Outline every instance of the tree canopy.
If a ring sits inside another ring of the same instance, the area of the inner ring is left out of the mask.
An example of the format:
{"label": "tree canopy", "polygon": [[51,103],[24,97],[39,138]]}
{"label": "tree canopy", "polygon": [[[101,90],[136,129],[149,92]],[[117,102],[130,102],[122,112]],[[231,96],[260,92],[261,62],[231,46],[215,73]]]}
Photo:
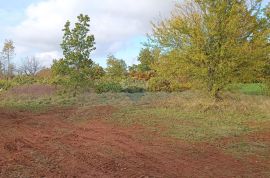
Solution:
{"label": "tree canopy", "polygon": [[91,78],[93,62],[90,57],[91,52],[95,50],[95,39],[93,35],[89,34],[90,30],[89,31],[90,26],[89,24],[90,20],[89,16],[81,14],[77,17],[78,21],[73,29],[71,29],[71,22],[67,21],[63,30],[64,32],[63,40],[61,44],[63,51],[64,58],[58,61],[54,61],[53,68],[56,74],[66,75],[70,76],[72,80],[78,83]]}
{"label": "tree canopy", "polygon": [[120,59],[118,59],[112,55],[109,55],[107,61],[107,66],[106,71],[108,76],[112,78],[117,79],[125,78],[127,74],[127,66],[124,60]]}
{"label": "tree canopy", "polygon": [[171,17],[153,25],[153,34],[149,37],[152,44],[162,49],[164,53],[172,53],[181,65],[179,69],[184,73],[205,83],[210,93],[217,97],[220,90],[233,81],[237,81],[256,77],[259,72],[263,67],[265,60],[269,59],[269,24],[266,19],[266,15],[261,16],[265,12],[261,6],[261,1],[257,0],[252,1],[238,0],[220,0],[216,1],[208,0],[193,0],[185,3],[177,4],[176,8]]}
{"label": "tree canopy", "polygon": [[5,40],[5,41],[1,54],[1,60],[0,62],[1,70],[4,70],[0,72],[2,73],[6,73],[5,74],[9,79],[13,74],[14,66],[11,62],[15,55],[15,49],[14,42],[11,40]]}

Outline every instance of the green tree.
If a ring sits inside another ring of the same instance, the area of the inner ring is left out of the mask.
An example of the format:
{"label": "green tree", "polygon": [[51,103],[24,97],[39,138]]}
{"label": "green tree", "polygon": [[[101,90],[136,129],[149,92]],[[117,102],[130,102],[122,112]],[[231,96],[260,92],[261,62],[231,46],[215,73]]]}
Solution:
{"label": "green tree", "polygon": [[138,70],[138,65],[134,64],[128,67],[128,69],[129,73],[137,72]]}
{"label": "green tree", "polygon": [[[264,77],[266,81],[266,82],[269,86],[269,90],[270,88],[270,52],[269,50],[268,57],[266,64],[264,68]],[[268,23],[268,28],[270,28],[270,3],[269,3],[264,10],[265,10],[265,17],[267,18],[265,18],[267,25]],[[270,36],[268,39],[268,45],[270,45]]]}
{"label": "green tree", "polygon": [[171,17],[153,25],[153,35],[149,37],[153,45],[159,47],[165,52],[171,52],[180,64],[179,70],[184,73],[202,81],[207,87],[210,93],[217,98],[220,98],[219,93],[226,85],[235,81],[241,81],[245,78],[250,79],[256,77],[264,64],[266,59],[269,54],[269,46],[268,42],[269,36],[269,27],[267,22],[262,15],[263,11],[260,0],[249,1],[243,0],[192,0],[185,4],[177,4],[176,8]]}
{"label": "green tree", "polygon": [[64,58],[58,61],[54,61],[53,68],[55,74],[65,75],[70,77],[71,81],[75,84],[75,88],[76,87],[84,82],[83,81],[87,80],[91,78],[91,71],[93,64],[93,62],[90,57],[91,52],[96,49],[95,47],[95,40],[94,36],[89,34],[89,30],[90,26],[89,24],[90,20],[89,16],[81,14],[77,17],[78,21],[73,29],[70,28],[71,22],[67,21],[63,30],[64,32],[63,40],[61,44],[63,51]]}
{"label": "green tree", "polygon": [[142,48],[139,54],[138,61],[141,63],[138,66],[139,71],[143,72],[148,71],[152,70],[151,69],[151,65],[155,60],[155,56],[154,56],[149,48],[144,48],[143,50]]}
{"label": "green tree", "polygon": [[175,53],[174,52],[170,52],[160,56],[151,66],[153,71],[155,71],[155,75],[150,79],[148,84],[149,90],[154,91],[164,91],[168,92],[179,91],[183,91],[189,89],[190,89],[191,85],[189,77],[187,74],[183,73],[183,70],[179,70],[182,68],[182,64],[179,61]]}
{"label": "green tree", "polygon": [[101,66],[97,64],[93,64],[91,71],[92,80],[93,78],[94,80],[102,78],[104,75],[105,77],[106,72],[105,71]]}
{"label": "green tree", "polygon": [[139,64],[137,65],[133,65],[129,67],[129,71],[132,72],[144,72],[151,71],[151,65],[154,64],[155,61],[157,61],[160,55],[160,50],[156,48],[151,50],[152,49],[148,48],[149,47],[141,49],[141,50],[138,57]]}
{"label": "green tree", "polygon": [[120,59],[118,59],[112,55],[109,55],[107,61],[107,66],[106,71],[108,76],[113,79],[122,79],[126,77],[127,73],[127,66],[124,60]]}

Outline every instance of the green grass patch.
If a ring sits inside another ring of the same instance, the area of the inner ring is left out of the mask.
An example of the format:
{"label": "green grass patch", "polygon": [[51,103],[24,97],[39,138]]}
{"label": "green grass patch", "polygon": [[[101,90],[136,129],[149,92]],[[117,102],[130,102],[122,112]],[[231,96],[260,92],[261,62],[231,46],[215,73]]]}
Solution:
{"label": "green grass patch", "polygon": [[261,83],[251,83],[249,84],[233,84],[228,86],[227,89],[228,90],[232,92],[237,92],[249,95],[267,95],[268,93],[268,89],[266,85]]}
{"label": "green grass patch", "polygon": [[58,107],[66,107],[74,105],[76,101],[75,102],[75,98],[65,96],[61,95],[52,95],[54,96],[38,97],[27,97],[29,96],[11,97],[7,98],[0,101],[0,107],[5,108],[13,109],[22,111],[39,112],[43,112],[49,109],[50,108],[57,106]]}
{"label": "green grass patch", "polygon": [[226,152],[230,153],[236,156],[236,157],[251,156],[256,156],[265,159],[270,159],[270,147],[269,143],[246,141],[241,141],[239,142],[230,144],[225,148]]}
{"label": "green grass patch", "polygon": [[[125,125],[140,124],[152,130],[159,130],[162,135],[176,138],[188,141],[209,141],[221,138],[238,136],[257,131],[261,129],[259,126],[248,124],[251,122],[255,123],[270,122],[270,115],[253,108],[252,106],[246,111],[238,110],[234,105],[222,107],[223,106],[217,106],[212,109],[206,110],[205,107],[199,104],[194,106],[168,106],[164,105],[164,107],[160,106],[153,107],[150,103],[148,106],[127,107],[114,114],[111,121]],[[193,103],[197,101],[189,101]]]}

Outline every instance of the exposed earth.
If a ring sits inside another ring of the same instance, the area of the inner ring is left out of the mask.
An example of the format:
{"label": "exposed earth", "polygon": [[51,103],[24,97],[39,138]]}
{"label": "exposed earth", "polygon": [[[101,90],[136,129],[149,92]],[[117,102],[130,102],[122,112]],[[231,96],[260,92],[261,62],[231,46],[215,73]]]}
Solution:
{"label": "exposed earth", "polygon": [[[229,138],[212,143],[190,143],[175,139],[162,137],[156,132],[152,131],[148,131],[141,126],[137,125],[130,127],[122,127],[105,121],[104,118],[110,116],[116,109],[108,105],[88,108],[89,117],[89,121],[79,122],[75,122],[68,119],[72,114],[76,112],[76,108],[63,109],[59,108],[52,109],[43,113],[34,113],[23,111],[10,111],[6,109],[0,109],[0,177],[80,177],[153,177],[220,177],[268,177],[270,168],[270,160],[250,156],[242,158],[238,158],[224,151],[221,147],[234,140],[234,138]],[[270,132],[247,136],[246,140],[253,140],[260,139],[270,144]]]}

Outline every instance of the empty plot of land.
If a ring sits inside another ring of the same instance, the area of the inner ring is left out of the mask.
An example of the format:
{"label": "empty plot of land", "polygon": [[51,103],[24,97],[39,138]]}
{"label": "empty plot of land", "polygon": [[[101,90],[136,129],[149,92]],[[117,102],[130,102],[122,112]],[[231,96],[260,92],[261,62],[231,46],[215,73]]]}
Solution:
{"label": "empty plot of land", "polygon": [[[150,131],[139,125],[135,125],[124,127],[107,122],[101,118],[109,117],[117,110],[111,106],[105,106],[91,107],[86,111],[91,118],[87,121],[76,123],[66,119],[78,111],[76,108],[50,110],[42,113],[34,113],[23,111],[12,111],[0,109],[0,177],[268,177],[270,172],[270,161],[266,159],[260,159],[259,157],[249,156],[239,158],[223,150],[220,146],[224,147],[230,143],[238,143],[237,139],[231,138],[223,139],[215,143],[199,142],[190,142],[167,137],[161,137],[158,132]],[[259,139],[267,144],[270,144],[270,133],[264,132],[244,136],[238,139],[248,141],[247,142]],[[270,154],[269,150],[264,151]]]}

